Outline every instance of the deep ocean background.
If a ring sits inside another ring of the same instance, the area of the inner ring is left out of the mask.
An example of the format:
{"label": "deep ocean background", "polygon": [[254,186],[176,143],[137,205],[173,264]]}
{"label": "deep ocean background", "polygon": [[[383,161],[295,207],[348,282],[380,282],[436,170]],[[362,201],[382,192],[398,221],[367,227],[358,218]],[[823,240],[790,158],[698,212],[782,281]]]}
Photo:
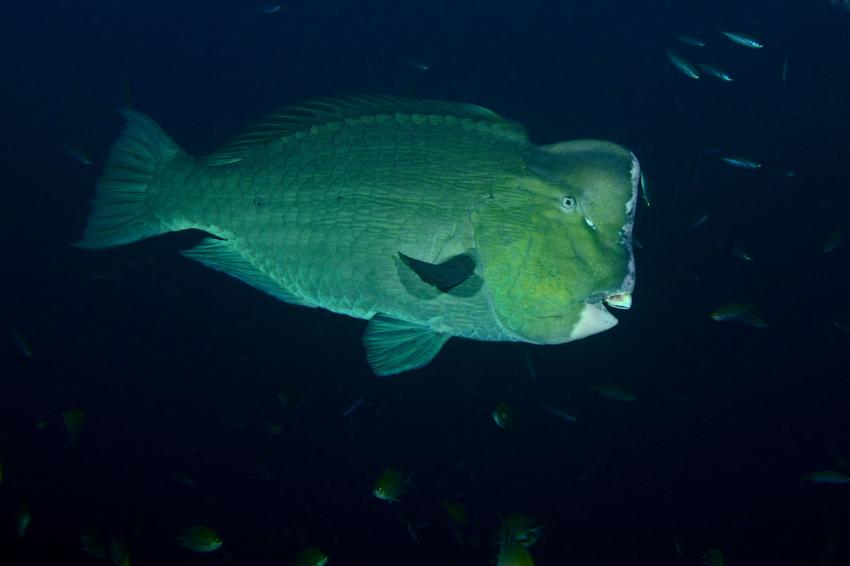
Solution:
{"label": "deep ocean background", "polygon": [[[0,350],[0,565],[97,564],[79,549],[79,535],[86,527],[128,541],[133,564],[284,564],[303,546],[326,549],[333,564],[494,564],[499,517],[520,511],[543,523],[543,539],[531,549],[537,564],[698,564],[705,548],[720,548],[729,564],[850,565],[850,485],[816,485],[800,479],[813,470],[840,468],[850,453],[850,337],[833,323],[850,321],[850,245],[822,253],[828,234],[850,221],[850,17],[822,1],[552,1],[358,2],[283,0],[280,11],[266,15],[260,3],[214,0],[22,2],[6,6],[0,24],[3,132],[0,142],[1,329]],[[652,207],[639,206],[635,228],[638,277],[632,311],[617,312],[618,327],[580,342],[548,347],[452,340],[429,366],[412,373],[380,380],[368,368],[361,343],[364,321],[288,305],[177,254],[203,237],[198,231],[174,234],[99,253],[72,248],[82,233],[98,173],[123,121],[116,110],[128,103],[150,115],[189,152],[201,156],[276,107],[314,95],[382,93],[474,102],[524,124],[537,144],[591,136],[616,141],[636,152],[651,186]],[[390,505],[370,495],[375,478],[391,465],[414,473],[414,485],[401,504]],[[671,48],[690,59],[717,63],[734,75],[734,83],[688,78],[673,69],[663,51]],[[215,554],[192,554],[172,541],[183,528],[200,523],[215,528],[225,541]],[[709,320],[710,311],[735,299],[756,302],[769,329]],[[87,427],[74,448],[62,426],[62,411],[73,407],[86,411]],[[471,515],[458,544],[441,499],[462,501]],[[757,172],[732,168],[718,161],[714,151],[748,155],[765,164]],[[739,47],[720,37],[719,28],[752,33],[766,44],[761,51]],[[498,402],[509,402],[518,414],[515,430],[500,430],[489,415]],[[613,403],[591,388],[610,384],[629,388],[639,399],[633,403]],[[25,539],[17,538],[15,521],[22,504],[33,514]],[[578,422],[564,423],[545,411],[547,404],[574,412]],[[703,49],[680,45],[673,37],[684,32],[707,40]],[[66,144],[85,151],[94,163],[87,168],[62,150]],[[297,390],[303,404],[285,409],[276,393]],[[31,343],[31,359],[17,349],[10,327]],[[746,263],[726,252],[735,243],[755,258]],[[342,413],[362,394],[365,399],[349,420]],[[421,545],[412,540],[404,521],[415,526]],[[526,368],[526,352],[535,363],[536,379]],[[707,212],[706,224],[689,227]]]}

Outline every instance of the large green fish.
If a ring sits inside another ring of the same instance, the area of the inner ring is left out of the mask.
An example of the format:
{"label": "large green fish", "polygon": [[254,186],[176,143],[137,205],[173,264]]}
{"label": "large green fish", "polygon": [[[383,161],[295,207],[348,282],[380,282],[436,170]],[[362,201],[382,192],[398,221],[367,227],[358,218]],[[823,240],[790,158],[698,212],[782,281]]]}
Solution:
{"label": "large green fish", "polygon": [[98,188],[81,248],[107,248],[172,231],[195,228],[212,235],[183,254],[290,303],[329,310],[369,320],[364,339],[368,362],[378,375],[391,375],[426,365],[452,336],[483,340],[559,344],[604,331],[618,322],[603,305],[629,309],[635,276],[631,238],[640,169],[634,154],[616,144],[595,140],[570,141],[541,147],[531,143],[523,127],[477,105],[376,96],[311,100],[276,112],[211,155],[194,159],[178,147],[153,121],[136,111],[124,110],[127,125],[111,152]]}

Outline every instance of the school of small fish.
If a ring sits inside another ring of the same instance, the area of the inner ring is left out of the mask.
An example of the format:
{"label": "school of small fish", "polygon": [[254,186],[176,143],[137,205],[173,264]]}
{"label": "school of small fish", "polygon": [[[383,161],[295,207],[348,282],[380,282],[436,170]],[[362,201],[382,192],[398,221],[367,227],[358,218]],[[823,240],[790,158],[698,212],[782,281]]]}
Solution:
{"label": "school of small fish", "polygon": [[[542,539],[543,524],[528,516],[515,512],[502,519],[494,538],[497,566],[533,566],[532,547]],[[664,52],[670,65],[683,76],[695,82],[708,77],[724,83],[734,83],[738,77],[716,62],[717,55],[707,55],[715,42],[688,34],[678,34],[673,37],[680,44],[678,49],[667,48]],[[87,529],[80,533],[80,549],[95,559],[111,558],[113,565],[130,565],[130,553],[126,541],[118,536]],[[413,488],[412,473],[406,473],[399,467],[389,467],[379,474],[372,487],[372,496],[385,504],[402,504],[407,493]],[[708,319],[717,322],[736,322],[753,328],[768,329],[768,324],[755,301],[734,300],[708,311]],[[705,151],[719,167],[726,167],[730,175],[760,175],[766,168],[757,149],[740,153],[726,153],[719,150]],[[188,552],[213,553],[223,547],[223,540],[217,531],[207,526],[195,525],[186,528],[172,540]],[[622,385],[606,383],[589,386],[600,405],[607,402],[610,407],[625,407],[638,401],[638,395]],[[87,414],[76,406],[61,411],[61,424],[67,434],[69,447],[78,447],[87,427]],[[470,522],[470,513],[461,501],[445,498],[440,501],[455,538],[462,544],[465,526]],[[850,475],[839,469],[828,468],[805,473],[800,481],[821,486],[839,486],[850,483]],[[767,45],[753,35],[741,31],[720,30],[715,38],[744,49],[763,50]],[[289,563],[295,566],[326,566],[330,556],[319,547],[306,547],[291,556]],[[511,403],[499,402],[490,411],[490,416],[498,428],[510,431],[517,427],[517,411]],[[820,253],[834,255],[844,242],[846,225],[824,226]],[[7,327],[21,363],[34,363],[34,351],[29,340],[18,327],[9,322]],[[542,405],[553,424],[557,419],[567,431],[580,419],[572,409],[554,405]],[[14,528],[19,538],[26,538],[33,520],[30,510],[26,504],[19,506]],[[276,394],[284,410],[294,410],[305,402],[299,391],[285,389]],[[685,227],[700,233],[710,229],[717,220],[707,212],[698,212]],[[726,561],[720,548],[708,547],[697,557],[704,566],[722,566]],[[92,161],[88,153],[73,145],[63,144],[62,151],[79,165],[90,166]],[[724,250],[743,266],[755,260],[739,243],[729,243]],[[334,413],[352,420],[356,411],[367,412],[369,404],[362,409],[365,393],[353,398],[344,410]],[[650,191],[645,172],[640,170],[640,195],[646,207],[652,207],[656,195]],[[422,544],[417,530],[428,526],[399,517],[414,544]],[[424,73],[431,69],[431,64],[407,57],[400,62],[410,70]],[[539,378],[530,348],[523,351],[525,367],[531,379]],[[266,2],[257,7],[257,13],[266,15],[277,14],[283,6],[277,2]],[[850,322],[833,318],[826,321],[843,334],[850,334]],[[284,428],[273,420],[263,424],[267,433],[276,436],[284,434]],[[789,79],[789,58],[785,53],[778,75],[783,83]],[[850,13],[850,0],[828,0],[836,10]],[[37,430],[45,430],[58,417],[39,422]],[[234,429],[246,426],[234,417],[228,421]],[[784,179],[797,175],[793,170],[776,173]],[[686,556],[681,544],[677,539],[674,548],[681,557]],[[193,485],[192,480],[177,475],[180,484]],[[4,461],[0,459],[0,486],[4,479]],[[401,261],[408,263],[418,261],[400,254]],[[701,231],[695,230],[706,225],[711,217],[712,222]],[[834,488],[809,486],[813,490]]]}

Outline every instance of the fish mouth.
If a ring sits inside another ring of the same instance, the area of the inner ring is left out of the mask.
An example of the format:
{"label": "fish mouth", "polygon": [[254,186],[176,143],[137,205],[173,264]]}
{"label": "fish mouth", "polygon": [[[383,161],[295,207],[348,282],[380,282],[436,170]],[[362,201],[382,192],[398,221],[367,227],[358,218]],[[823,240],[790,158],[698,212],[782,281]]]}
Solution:
{"label": "fish mouth", "polygon": [[623,310],[629,310],[632,304],[632,296],[630,291],[625,291],[623,292],[613,293],[605,295],[603,300],[610,307]]}

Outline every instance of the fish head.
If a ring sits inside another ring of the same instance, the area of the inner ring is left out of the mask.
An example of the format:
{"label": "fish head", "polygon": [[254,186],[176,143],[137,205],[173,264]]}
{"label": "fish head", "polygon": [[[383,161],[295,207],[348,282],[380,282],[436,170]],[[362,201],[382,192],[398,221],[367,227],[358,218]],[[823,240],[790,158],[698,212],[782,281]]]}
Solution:
{"label": "fish head", "polygon": [[631,152],[616,144],[598,140],[579,140],[531,148],[524,157],[524,171],[493,189],[471,212],[477,251],[496,317],[505,329],[521,340],[540,344],[558,344],[582,338],[609,329],[617,323],[604,304],[620,309],[629,309],[635,278],[632,233],[640,175],[639,162]]}

